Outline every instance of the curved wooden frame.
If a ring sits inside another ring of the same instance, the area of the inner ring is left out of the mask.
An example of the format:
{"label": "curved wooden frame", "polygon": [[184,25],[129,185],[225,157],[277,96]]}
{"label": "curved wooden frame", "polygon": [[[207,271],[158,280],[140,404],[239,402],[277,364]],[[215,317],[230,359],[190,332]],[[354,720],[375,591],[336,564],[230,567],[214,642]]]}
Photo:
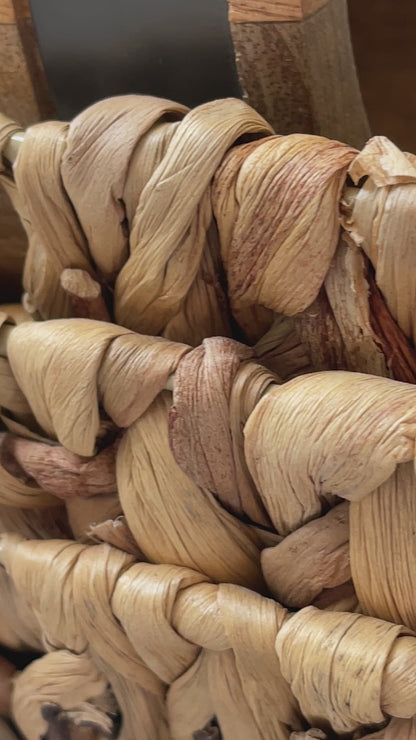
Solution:
{"label": "curved wooden frame", "polygon": [[359,86],[351,42],[346,0],[253,0],[228,0],[230,23],[239,78],[245,100],[268,120],[278,134],[313,133],[342,141],[361,148],[369,137],[369,128]]}
{"label": "curved wooden frame", "polygon": [[26,126],[43,118],[54,116],[54,107],[51,99],[35,32],[33,27],[30,8],[28,0],[0,0],[0,105],[2,112]]}

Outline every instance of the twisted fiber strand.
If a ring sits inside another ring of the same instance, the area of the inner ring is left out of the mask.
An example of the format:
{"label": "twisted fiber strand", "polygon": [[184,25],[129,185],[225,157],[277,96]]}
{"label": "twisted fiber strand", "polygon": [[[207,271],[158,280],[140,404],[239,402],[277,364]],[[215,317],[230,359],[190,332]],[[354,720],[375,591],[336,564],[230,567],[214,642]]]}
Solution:
{"label": "twisted fiber strand", "polygon": [[[289,737],[290,728],[300,730],[298,708],[289,686],[298,698],[303,712],[312,722],[329,723],[339,732],[350,731],[362,724],[382,722],[386,711],[398,718],[416,713],[414,694],[414,660],[415,640],[402,627],[358,614],[322,612],[309,606],[292,616],[277,603],[237,586],[209,584],[202,575],[184,568],[134,563],[131,557],[105,545],[87,547],[64,541],[21,541],[17,536],[2,537],[2,560],[18,591],[37,613],[51,645],[79,652],[80,644],[88,642],[92,653],[122,676],[158,696],[166,684],[184,683],[187,670],[195,671],[195,661],[207,661],[206,669],[211,673],[219,659],[229,681],[227,706],[229,722],[242,703],[249,709],[250,726],[241,737]],[[237,669],[245,694],[233,693],[231,677]],[[167,699],[168,719],[175,724],[175,704]],[[53,588],[59,571],[62,577],[62,593]],[[216,706],[216,698],[226,685],[216,687],[211,698]],[[231,674],[226,667],[232,655]],[[218,701],[221,727],[221,700]],[[362,670],[366,676],[365,682],[360,678]],[[73,605],[65,595],[71,593]],[[318,681],[319,692],[312,690]],[[118,700],[117,686],[112,684]]]}
{"label": "twisted fiber strand", "polygon": [[[228,282],[234,286],[234,274],[240,272],[242,264],[238,257],[238,238],[252,209],[260,210],[257,217],[264,225],[249,248],[258,254],[256,271],[268,264],[272,273],[275,259],[282,263],[282,293],[292,274],[286,256],[297,241],[307,263],[311,262],[317,276],[305,283],[301,303],[315,297],[334,253],[339,229],[337,205],[346,169],[356,151],[340,144],[313,136],[274,137],[265,140],[265,145],[250,144],[236,147],[235,178],[241,165],[241,197],[237,193],[233,219],[237,226],[235,247],[230,250],[223,237],[222,211],[229,166],[221,171],[211,192],[211,181],[226,152],[240,137],[257,138],[273,133],[266,123],[244,103],[236,100],[214,101],[189,112],[181,122],[162,123],[168,114],[181,118],[186,109],[169,102],[140,96],[126,96],[97,103],[68,124],[41,124],[31,128],[14,167],[14,176],[31,212],[29,219],[21,214],[29,232],[43,232],[31,240],[25,282],[30,301],[44,317],[69,316],[69,303],[59,284],[58,267],[81,267],[91,273],[97,268],[104,282],[113,282],[116,273],[121,270],[115,284],[115,316],[118,322],[145,333],[159,333],[194,344],[209,333],[225,333],[228,319],[221,288],[218,242],[213,216],[218,220],[223,261],[229,264],[229,252],[236,257],[229,266]],[[281,231],[279,212],[267,225],[268,204],[279,200],[286,213],[287,227]],[[246,299],[277,309],[270,295],[265,303],[256,278]],[[316,231],[311,219],[319,204],[323,219]],[[257,199],[250,205],[259,175],[264,182]],[[86,244],[90,259],[89,269],[81,259]],[[56,231],[63,229],[60,251],[56,249]],[[46,153],[48,136],[56,155]],[[294,228],[291,246],[287,241],[287,229]],[[35,272],[42,264],[41,254],[46,257],[43,273]],[[51,198],[59,199],[56,209],[49,208]],[[285,208],[288,197],[294,207]],[[250,257],[244,269],[252,269]],[[142,171],[148,174],[148,182],[144,182]],[[54,179],[51,194],[48,183]]]}
{"label": "twisted fiber strand", "polygon": [[[14,175],[31,211],[29,217],[20,209],[21,216],[28,227],[30,245],[24,280],[31,304],[45,317],[70,316],[70,304],[59,282],[60,273],[67,267],[82,268],[111,287],[124,264],[116,284],[115,315],[122,324],[151,333],[165,329],[167,333],[184,333],[183,339],[198,341],[207,333],[227,333],[227,317],[222,315],[225,301],[218,276],[217,237],[213,227],[208,185],[225,151],[241,136],[262,136],[272,131],[265,121],[240,100],[229,100],[206,104],[187,115],[179,126],[174,122],[184,116],[186,108],[174,103],[144,96],[126,96],[100,102],[81,114],[69,125],[51,123],[32,128],[15,164]],[[47,139],[56,142],[54,160],[45,149]],[[60,251],[56,249],[56,230],[63,230]],[[88,267],[83,258],[86,244],[89,256]],[[32,174],[35,170],[38,176],[35,187]],[[50,209],[51,199],[55,201],[56,208]],[[145,305],[153,305],[153,310],[148,312]],[[151,326],[157,320],[159,328]],[[148,182],[142,179],[147,172]]]}
{"label": "twisted fiber strand", "polygon": [[[383,136],[371,139],[361,153],[323,138],[305,135],[271,136],[266,123],[240,100],[215,101],[188,112],[177,104],[144,96],[126,96],[97,103],[68,124],[43,123],[31,128],[14,167],[17,189],[6,170],[1,177],[6,187],[15,191],[16,205],[28,230],[31,244],[25,274],[33,310],[40,309],[43,317],[71,315],[70,302],[58,279],[65,268],[82,267],[102,281],[107,301],[112,302],[106,287],[116,280],[114,314],[118,322],[145,333],[162,333],[171,338],[197,345],[207,334],[229,334],[229,317],[220,274],[225,270],[232,313],[251,342],[259,339],[258,356],[282,377],[305,370],[338,368],[370,372],[413,381],[416,369],[412,350],[414,303],[413,227],[416,171],[414,157],[403,153]],[[6,119],[1,129],[3,146],[14,125]],[[347,172],[360,188],[344,187]],[[239,136],[261,140],[239,145]],[[29,284],[32,279],[39,298],[33,298]],[[59,200],[55,208],[49,208],[53,196]],[[47,193],[51,181],[54,193]]]}
{"label": "twisted fiber strand", "polygon": [[[111,737],[113,725],[109,714],[100,707],[99,698],[105,695],[107,688],[107,679],[96,667],[87,653],[76,654],[65,649],[49,653],[34,661],[15,679],[12,692],[11,713],[26,738],[38,738],[45,735],[49,724],[48,717],[58,722],[55,712],[65,710],[71,710],[70,718],[73,725],[100,728],[100,737]],[[61,718],[62,730],[66,729]],[[95,698],[96,706],[90,700]]]}
{"label": "twisted fiber strand", "polygon": [[[415,178],[414,158],[404,155],[383,137],[377,137],[355,158],[339,145],[310,137],[279,137],[233,148],[222,162],[211,191],[232,313],[251,340],[261,339],[255,351],[266,364],[271,362],[283,378],[308,367],[344,367],[414,381],[412,277],[412,202]],[[183,361],[201,369],[201,389],[187,388],[189,373],[179,371],[170,428],[170,443],[184,471],[238,515],[274,527],[285,536],[322,512],[322,504],[333,506],[333,493],[351,499],[351,547],[353,582],[367,612],[413,626],[415,620],[412,605],[412,526],[414,425],[409,386],[363,376],[353,378],[346,373],[301,377],[259,398],[271,381],[262,378],[251,409],[236,416],[245,428],[245,442],[234,436],[225,411],[233,385],[225,363],[218,369],[226,371],[215,391],[203,387],[205,352],[193,356],[184,349]],[[171,400],[157,398],[143,410],[135,400],[131,418],[111,402],[112,384],[102,381],[98,394],[87,371],[86,376],[93,423],[89,427],[81,413],[78,424],[83,454],[94,454],[99,425],[98,404],[107,393],[103,405],[116,424],[129,427],[118,454],[120,493],[131,513],[127,518],[141,548],[140,513],[132,495],[146,483],[139,470],[147,461],[142,455],[146,438],[151,433],[165,456],[168,443],[161,438]],[[144,301],[168,297],[151,329],[197,344],[189,325],[171,315],[183,304],[196,273],[195,264],[182,282],[179,299],[168,279],[162,288],[157,265],[154,284],[142,292]],[[34,415],[46,422],[46,433],[73,447],[77,436],[59,426],[58,413],[66,394],[47,391]],[[346,168],[352,162],[349,172],[355,182],[370,174],[350,203],[345,190],[341,204],[343,227],[351,236],[335,250],[338,233],[338,206]],[[289,422],[300,403],[308,411],[310,426],[291,428],[291,438],[284,444]],[[194,234],[208,235],[209,208],[200,200]],[[94,371],[116,339],[99,331],[102,340],[90,365]],[[304,713],[311,719],[321,711],[297,690]],[[329,719],[342,731],[356,720],[347,715],[339,720],[337,706]],[[173,557],[187,565],[195,561],[174,546]],[[217,441],[207,413],[222,420]],[[175,124],[164,152],[174,140],[176,154],[180,124]],[[225,463],[217,468],[220,440],[225,441]],[[193,465],[189,469],[189,450],[203,450]],[[124,485],[122,478],[129,464],[135,476]],[[291,272],[295,252],[302,276]],[[98,277],[106,284],[114,278],[104,270]],[[250,584],[261,588],[261,582],[252,570]],[[232,496],[237,478],[241,480],[236,501]],[[405,269],[400,277],[397,268],[400,256]],[[366,724],[364,704],[358,722]],[[298,460],[299,446],[291,444],[294,435],[303,452]],[[243,449],[238,466],[232,456]],[[274,209],[264,196],[272,193]],[[289,335],[296,335],[300,341],[287,342]],[[256,222],[258,228],[251,237],[250,227]],[[390,563],[390,552],[401,554]],[[319,201],[321,222],[315,217]],[[207,565],[197,566],[212,576]],[[272,275],[275,257],[278,277]],[[169,480],[162,474],[160,488]],[[253,541],[253,528],[245,533]],[[242,581],[234,572],[230,580]],[[371,572],[379,576],[369,583]],[[296,661],[292,682],[296,685]],[[135,459],[139,442],[144,444]],[[176,276],[177,264],[169,275]]]}
{"label": "twisted fiber strand", "polygon": [[[99,401],[115,422],[131,422],[116,452],[118,489],[121,505],[140,551],[152,561],[175,563],[197,568],[215,580],[228,580],[261,589],[258,531],[228,513],[274,527],[278,534],[286,536],[322,514],[323,506],[333,506],[341,496],[355,503],[367,500],[380,485],[386,485],[413,459],[415,429],[414,408],[415,386],[357,373],[331,372],[302,376],[282,385],[273,384],[273,377],[250,360],[248,350],[228,339],[209,339],[198,349],[133,334],[120,327],[82,320],[66,320],[17,326],[9,341],[9,361],[38,421],[70,449],[87,454],[93,453],[99,428]],[[395,614],[371,612],[410,625],[411,592],[402,594],[406,601]],[[316,598],[323,588],[342,585],[333,578],[334,554],[319,586],[317,580],[312,586]],[[346,581],[350,573],[345,533],[340,556]],[[177,372],[173,401],[163,386],[174,368]],[[365,571],[365,559],[359,557],[357,570],[352,569],[355,583]],[[274,590],[272,575],[267,581],[278,598],[291,603],[286,591]],[[127,392],[131,386],[138,390],[129,407]],[[266,557],[278,558],[283,546],[279,545]],[[397,518],[392,522],[393,531],[401,532]],[[334,541],[330,533],[326,552],[330,552]],[[233,495],[236,490],[242,497],[237,507]],[[156,362],[152,358],[159,358],[155,374],[148,369]],[[387,505],[394,506],[394,497],[388,496]],[[169,440],[177,462],[169,450]],[[85,438],[89,446],[80,447]]]}

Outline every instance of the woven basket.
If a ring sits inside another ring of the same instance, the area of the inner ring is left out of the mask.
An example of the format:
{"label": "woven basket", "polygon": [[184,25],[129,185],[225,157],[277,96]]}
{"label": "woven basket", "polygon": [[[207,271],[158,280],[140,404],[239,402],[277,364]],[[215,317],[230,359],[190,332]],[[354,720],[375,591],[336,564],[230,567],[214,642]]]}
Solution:
{"label": "woven basket", "polygon": [[[84,740],[119,737],[125,740],[284,740],[349,738],[416,739],[416,715],[415,488],[416,389],[414,256],[416,189],[416,160],[382,137],[372,138],[361,152],[335,141],[309,135],[276,136],[261,116],[240,100],[214,101],[190,111],[174,102],[136,95],[98,102],[68,124],[49,122],[28,128],[13,169],[4,162],[0,177],[27,231],[29,246],[23,274],[23,306],[3,305],[0,317],[0,402],[3,425],[0,448],[0,642],[6,650],[31,650],[43,654],[20,671],[1,663],[0,708],[27,740]],[[17,123],[0,120],[0,147],[4,153]]]}

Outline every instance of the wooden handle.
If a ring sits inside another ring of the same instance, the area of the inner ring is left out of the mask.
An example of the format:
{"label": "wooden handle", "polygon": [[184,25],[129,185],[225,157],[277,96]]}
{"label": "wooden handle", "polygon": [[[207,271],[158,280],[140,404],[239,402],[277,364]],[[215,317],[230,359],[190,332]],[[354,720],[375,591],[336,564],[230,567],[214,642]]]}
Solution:
{"label": "wooden handle", "polygon": [[7,24],[14,24],[16,21],[16,17],[14,8],[10,0],[0,0],[0,25]]}
{"label": "wooden handle", "polygon": [[350,36],[346,0],[286,0],[282,3],[275,0],[229,0],[229,16],[238,73],[244,99],[268,120],[278,134],[287,134],[296,132],[318,134],[361,148],[370,134],[358,82]]}
{"label": "wooden handle", "polygon": [[28,0],[0,0],[0,64],[2,71],[0,82],[0,109],[9,116],[26,125],[35,122],[41,118],[52,116],[54,111],[47,84],[36,37],[32,24],[30,8]]}
{"label": "wooden handle", "polygon": [[233,23],[262,22],[277,22],[298,21],[304,19],[326,4],[329,0],[286,0],[282,1],[270,0],[229,0],[229,20]]}

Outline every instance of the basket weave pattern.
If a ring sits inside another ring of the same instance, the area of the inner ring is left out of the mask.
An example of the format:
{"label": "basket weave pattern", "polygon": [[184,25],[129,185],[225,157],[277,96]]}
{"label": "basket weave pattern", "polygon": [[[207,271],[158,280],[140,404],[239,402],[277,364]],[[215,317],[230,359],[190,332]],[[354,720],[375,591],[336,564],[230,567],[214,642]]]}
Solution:
{"label": "basket weave pattern", "polygon": [[[23,278],[23,306],[3,306],[0,318],[0,403],[4,427],[0,447],[0,641],[6,648],[39,650],[45,654],[11,679],[5,668],[6,709],[25,738],[56,740],[119,737],[125,740],[284,740],[348,738],[414,739],[416,626],[414,558],[416,400],[414,226],[416,195],[416,161],[382,137],[375,137],[359,152],[338,142],[307,135],[277,136],[257,113],[239,100],[214,101],[190,111],[171,101],[129,95],[97,103],[69,123],[48,122],[29,128],[12,171],[4,162],[0,178],[25,226],[29,243]],[[0,150],[18,125],[0,119]]]}

